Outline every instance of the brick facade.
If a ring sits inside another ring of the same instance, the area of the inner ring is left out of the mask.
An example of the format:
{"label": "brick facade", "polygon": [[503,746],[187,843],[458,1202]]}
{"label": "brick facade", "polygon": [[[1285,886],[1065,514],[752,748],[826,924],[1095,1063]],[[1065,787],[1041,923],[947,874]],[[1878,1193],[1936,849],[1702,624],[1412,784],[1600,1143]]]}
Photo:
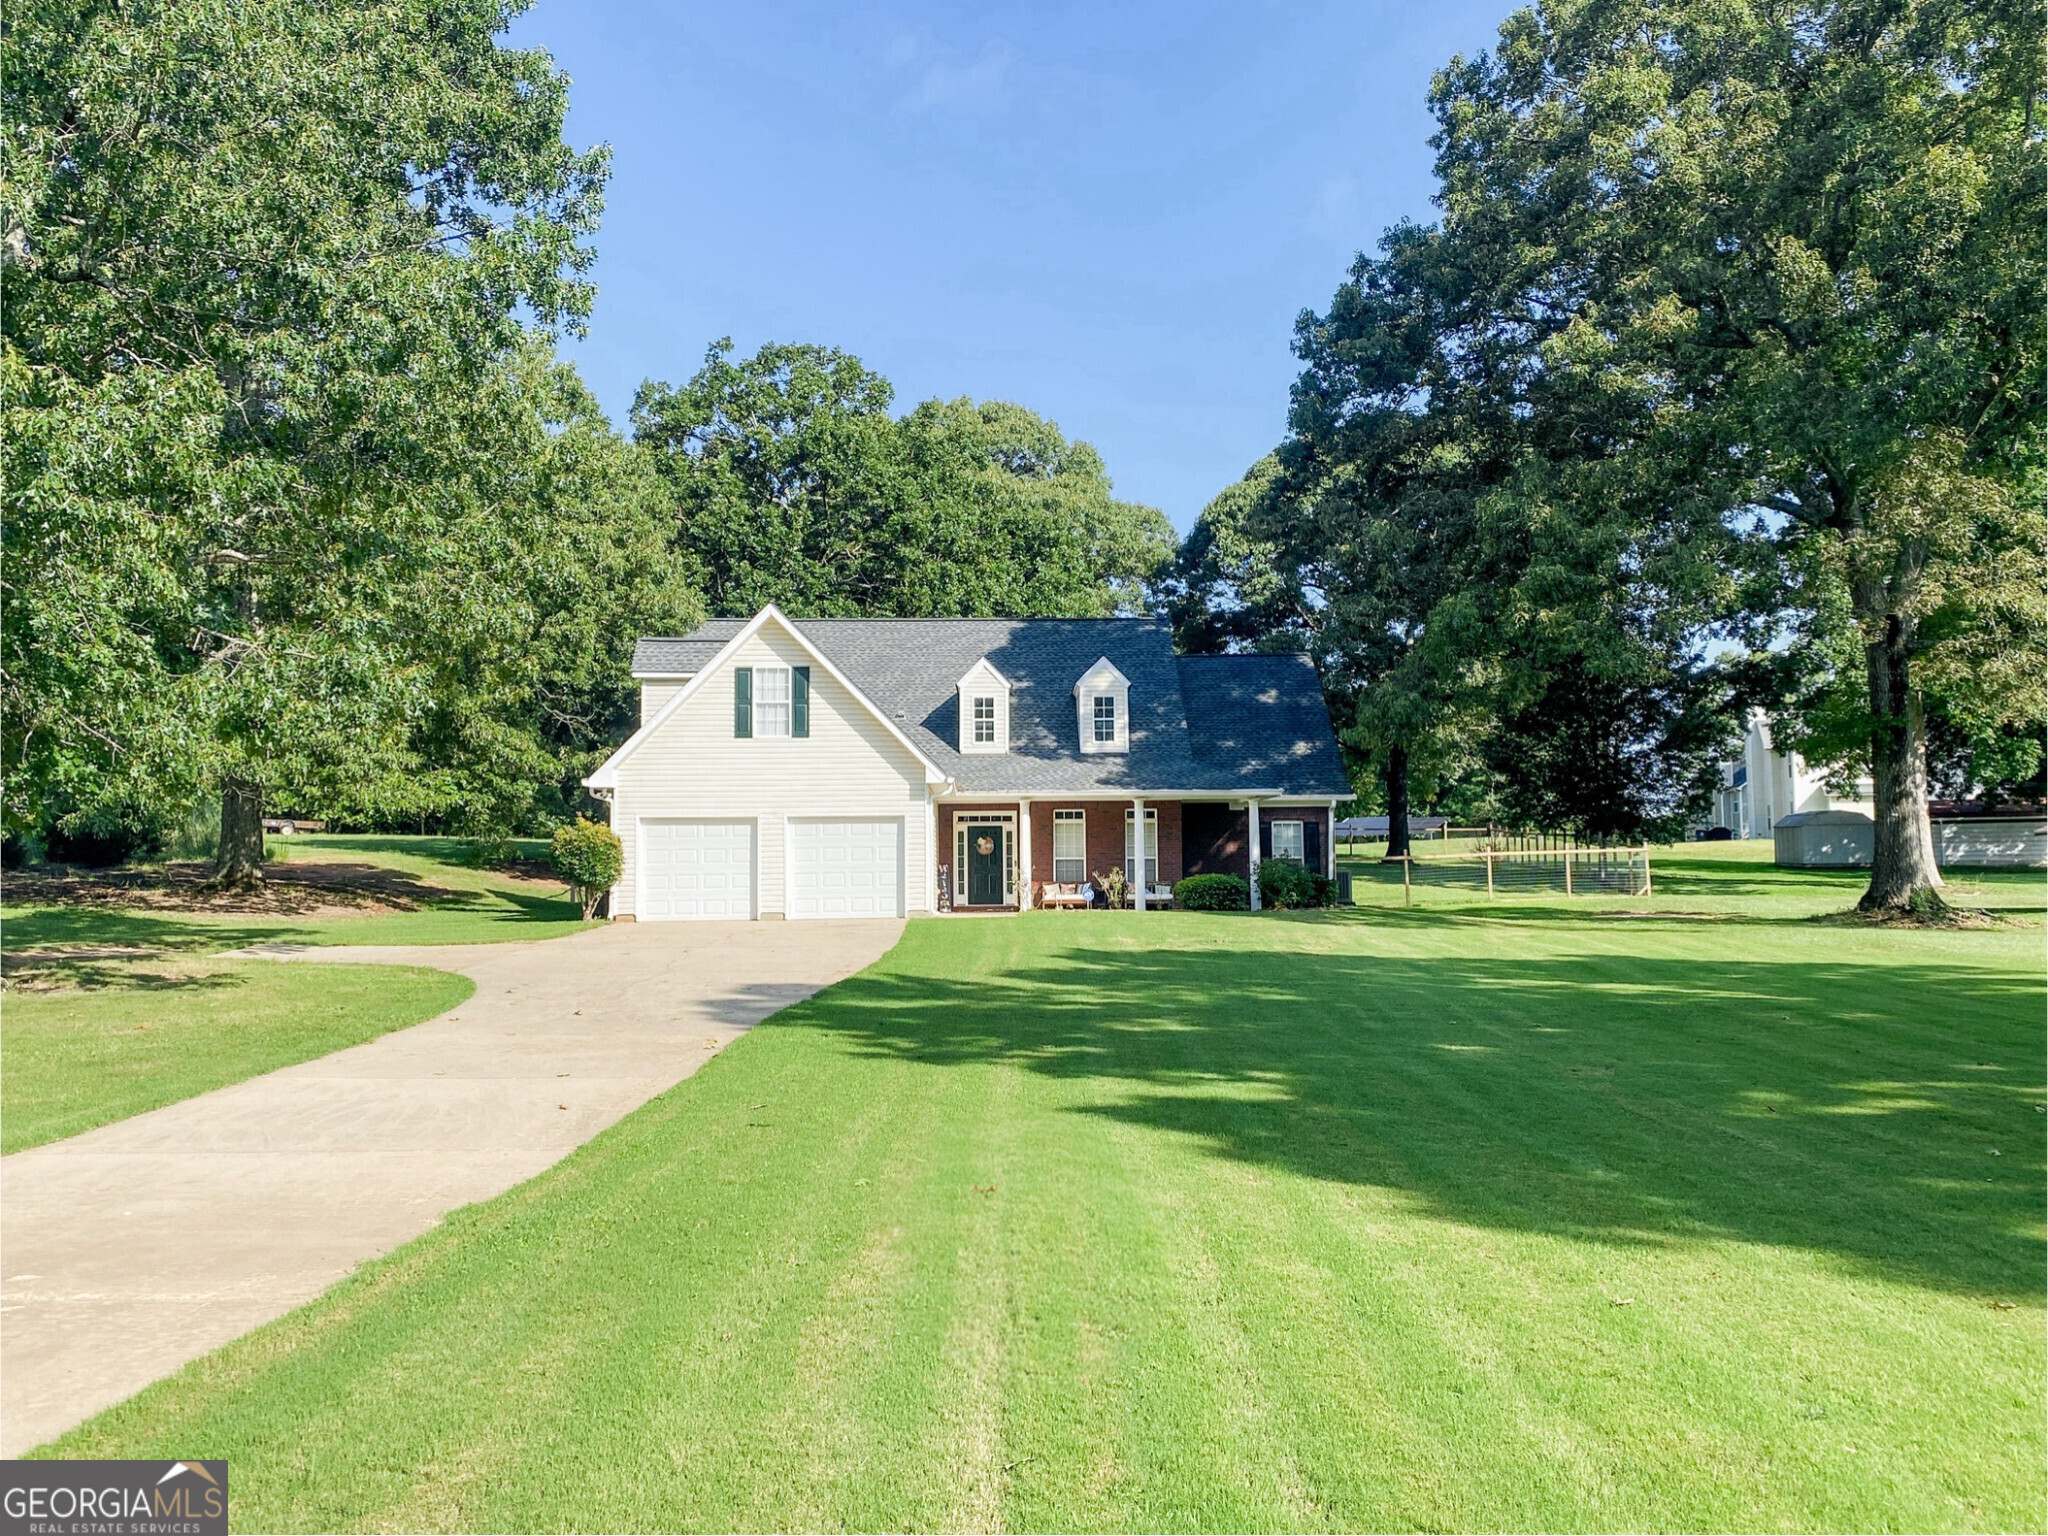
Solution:
{"label": "brick facade", "polygon": [[[1247,816],[1243,808],[1222,803],[1192,803],[1185,807],[1186,873],[1229,873],[1246,877],[1249,867],[1246,849]],[[1320,873],[1328,869],[1329,815],[1327,806],[1266,806],[1262,812],[1261,859],[1271,857],[1271,821],[1280,819],[1304,821],[1304,850],[1308,867]]]}

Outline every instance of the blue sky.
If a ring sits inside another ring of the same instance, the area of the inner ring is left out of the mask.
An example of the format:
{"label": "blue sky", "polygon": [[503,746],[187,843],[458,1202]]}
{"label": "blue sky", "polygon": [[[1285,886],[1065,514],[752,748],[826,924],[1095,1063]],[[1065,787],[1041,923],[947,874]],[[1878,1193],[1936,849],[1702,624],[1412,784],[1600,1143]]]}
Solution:
{"label": "blue sky", "polygon": [[1280,437],[1291,379],[1290,328],[1303,307],[1323,307],[1354,254],[1400,217],[1432,217],[1427,82],[1453,54],[1489,47],[1507,3],[1478,4],[938,6],[899,4],[666,6],[614,0],[543,0],[514,26],[514,42],[545,45],[572,77],[571,141],[615,146],[589,338],[566,349],[620,425],[643,377],[682,382],[723,334],[747,352],[768,341],[810,341],[845,348],[894,382],[899,411],[932,396],[1012,399],[1101,449],[1120,495],[1162,507],[1180,528]]}

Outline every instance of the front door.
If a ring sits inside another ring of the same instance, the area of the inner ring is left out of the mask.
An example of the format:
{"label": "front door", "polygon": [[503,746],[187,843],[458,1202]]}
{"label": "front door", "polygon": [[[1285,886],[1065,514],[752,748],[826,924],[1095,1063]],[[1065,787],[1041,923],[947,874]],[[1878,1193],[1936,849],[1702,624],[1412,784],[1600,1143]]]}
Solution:
{"label": "front door", "polygon": [[992,825],[969,825],[967,829],[967,875],[966,882],[967,904],[975,906],[1001,906],[1004,899],[1004,828]]}

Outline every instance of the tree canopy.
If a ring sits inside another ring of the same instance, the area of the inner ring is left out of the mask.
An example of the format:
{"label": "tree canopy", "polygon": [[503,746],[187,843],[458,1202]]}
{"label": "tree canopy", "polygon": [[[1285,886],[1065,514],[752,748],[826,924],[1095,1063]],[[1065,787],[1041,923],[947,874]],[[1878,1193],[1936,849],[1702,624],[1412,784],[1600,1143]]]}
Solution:
{"label": "tree canopy", "polygon": [[[1619,471],[1593,484],[1703,528],[1702,511],[1741,531],[1764,576],[1733,597],[1729,612],[1755,642],[1788,646],[1826,686],[1775,703],[1817,756],[1866,761],[1876,783],[1877,850],[1867,906],[1924,905],[1938,885],[1927,815],[1926,708],[1933,695],[1980,736],[2042,717],[2040,589],[2044,226],[2039,7],[1942,3],[1776,5],[1679,0],[1620,5],[1567,0],[1512,17],[1493,56],[1452,63],[1434,89],[1446,230],[1461,243],[1509,254],[1523,301],[1568,321],[1528,356],[1585,405],[1587,432],[1607,440]],[[1861,709],[1839,707],[1854,675]]]}
{"label": "tree canopy", "polygon": [[[587,648],[559,632],[565,560],[646,576],[648,605],[676,614],[672,579],[646,562],[645,479],[529,337],[581,323],[607,156],[562,142],[567,83],[543,52],[500,45],[514,6],[303,5],[284,0],[196,0],[167,7],[28,6],[11,15],[4,39],[6,306],[0,341],[5,418],[5,618],[0,653],[9,830],[119,802],[162,801],[212,786],[224,799],[223,875],[251,877],[263,796],[397,813],[499,797],[483,771],[546,741],[565,691],[591,693]],[[504,646],[467,647],[524,624],[564,670],[544,683]],[[482,653],[511,668],[484,683]],[[632,612],[639,590],[605,600]]]}
{"label": "tree canopy", "polygon": [[652,453],[674,500],[677,548],[715,613],[743,616],[772,601],[798,616],[1102,615],[1132,609],[1142,601],[1141,585],[1171,557],[1172,529],[1157,510],[1115,499],[1101,456],[1021,405],[932,400],[897,419],[890,384],[847,353],[814,345],[773,345],[739,361],[721,341],[686,386],[645,383],[633,411],[636,440]]}
{"label": "tree canopy", "polygon": [[1494,53],[1453,61],[1433,83],[1440,221],[1396,227],[1295,336],[1302,362],[1277,484],[1260,498],[1251,531],[1300,572],[1350,738],[1394,779],[1422,752],[1490,778],[1503,811],[1588,831],[1669,829],[1699,802],[1742,704],[1767,704],[1785,741],[1844,774],[1868,765],[1877,783],[1877,858],[1868,905],[1923,905],[1937,884],[1927,820],[1929,771],[1995,785],[2037,769],[2048,632],[2041,610],[2044,218],[2038,7],[1693,0],[1555,0],[1509,17]]}

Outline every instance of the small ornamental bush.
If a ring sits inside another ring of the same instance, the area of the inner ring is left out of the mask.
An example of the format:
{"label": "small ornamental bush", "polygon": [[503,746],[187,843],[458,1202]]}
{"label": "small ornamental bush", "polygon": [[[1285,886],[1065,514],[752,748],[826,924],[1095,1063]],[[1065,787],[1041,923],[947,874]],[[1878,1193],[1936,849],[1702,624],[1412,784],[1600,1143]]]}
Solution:
{"label": "small ornamental bush", "polygon": [[1181,910],[1206,911],[1249,911],[1249,884],[1244,878],[1225,873],[1188,875],[1173,886],[1174,905]]}
{"label": "small ornamental bush", "polygon": [[1262,907],[1278,910],[1318,907],[1330,904],[1334,896],[1333,882],[1310,871],[1301,863],[1291,858],[1275,858],[1262,861],[1259,872],[1259,882]]}
{"label": "small ornamental bush", "polygon": [[558,828],[553,836],[550,849],[553,865],[580,904],[585,920],[592,918],[605,893],[619,880],[623,867],[623,844],[610,826],[591,822],[579,815],[575,823]]}

